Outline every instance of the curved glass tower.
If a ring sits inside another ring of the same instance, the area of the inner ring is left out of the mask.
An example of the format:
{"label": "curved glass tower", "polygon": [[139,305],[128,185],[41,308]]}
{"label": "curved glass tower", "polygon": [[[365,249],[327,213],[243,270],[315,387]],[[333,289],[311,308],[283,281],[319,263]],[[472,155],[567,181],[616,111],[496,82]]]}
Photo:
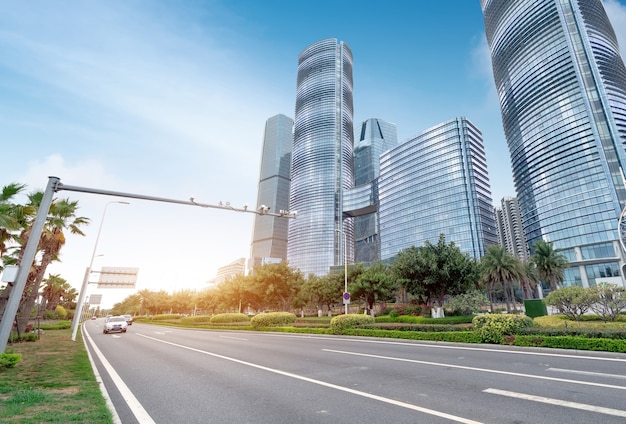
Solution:
{"label": "curved glass tower", "polygon": [[617,220],[621,209],[626,203],[626,196],[621,171],[626,166],[626,69],[620,56],[615,34],[600,0],[481,0],[487,39],[491,53],[495,84],[500,98],[503,125],[511,157],[514,181],[522,213],[523,226],[531,249],[535,241],[541,239],[551,242],[567,256],[572,266],[566,273],[566,284],[592,285],[596,282],[619,277],[622,254],[618,244]]}
{"label": "curved glass tower", "polygon": [[353,104],[352,53],[347,45],[334,39],[325,39],[312,44],[301,52],[298,59],[297,90],[292,158],[290,202],[290,210],[298,212],[297,218],[289,222],[287,258],[290,266],[299,269],[306,274],[326,275],[332,266],[342,265],[345,259],[353,262],[353,224],[351,218],[343,219],[342,202],[343,191],[351,188],[353,184]]}

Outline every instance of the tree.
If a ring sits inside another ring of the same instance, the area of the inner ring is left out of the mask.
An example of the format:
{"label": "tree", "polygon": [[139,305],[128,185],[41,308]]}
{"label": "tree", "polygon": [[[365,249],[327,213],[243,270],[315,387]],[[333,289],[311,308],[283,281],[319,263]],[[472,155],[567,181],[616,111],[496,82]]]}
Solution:
{"label": "tree", "polygon": [[405,284],[408,292],[422,298],[429,306],[434,300],[442,307],[446,296],[464,293],[476,285],[479,277],[477,262],[466,254],[463,254],[454,242],[446,243],[444,234],[440,234],[439,239],[436,245],[426,241],[424,246],[418,248],[412,247],[400,252],[391,266],[392,272],[399,280],[399,284]]}
{"label": "tree", "polygon": [[589,290],[578,286],[568,286],[551,292],[546,296],[545,301],[546,305],[555,306],[559,312],[565,315],[572,320],[579,321],[584,314],[588,311],[594,301],[592,294]]}
{"label": "tree", "polygon": [[593,301],[591,309],[599,315],[604,321],[614,321],[623,309],[626,308],[626,290],[624,287],[602,282],[590,288],[589,287]]}
{"label": "tree", "polygon": [[[16,183],[12,183],[3,187],[0,193],[0,256],[3,260],[8,248],[8,244],[15,240],[16,232],[22,228],[22,224],[26,215],[34,213],[32,208],[25,208],[20,205],[12,203],[13,198],[25,190],[26,185]],[[0,263],[0,270],[2,269],[3,263]]]}
{"label": "tree", "polygon": [[276,309],[284,311],[290,311],[292,300],[297,293],[296,289],[300,286],[303,279],[302,273],[289,267],[286,261],[278,263],[269,263],[255,267],[251,279],[252,290],[256,295],[260,297],[264,305],[270,309]]}
{"label": "tree", "polygon": [[344,280],[342,274],[330,274],[325,276],[321,276],[310,275],[304,283],[302,287],[305,297],[311,301],[317,308],[319,316],[322,312],[324,306],[327,306],[329,314],[334,304],[340,302],[344,288]]}
{"label": "tree", "polygon": [[58,274],[50,274],[47,279],[43,279],[44,287],[41,294],[45,301],[45,310],[54,310],[58,304],[59,305],[66,294],[72,288],[68,282]]}
{"label": "tree", "polygon": [[524,299],[534,299],[538,298],[537,286],[540,280],[537,274],[537,270],[535,265],[531,261],[523,262],[522,269],[523,273],[522,273],[520,281],[520,285],[524,294]]}
{"label": "tree", "polygon": [[535,265],[538,275],[541,280],[549,285],[551,291],[557,290],[564,280],[564,270],[568,267],[568,263],[567,259],[564,255],[560,254],[553,248],[553,244],[539,239],[533,246],[533,253],[531,257],[531,262]]}
{"label": "tree", "polygon": [[[53,261],[58,260],[58,255],[66,240],[64,231],[69,230],[71,234],[84,235],[80,227],[88,223],[90,219],[83,217],[77,217],[78,202],[67,199],[59,200],[53,198],[37,249],[41,252],[41,259],[31,268],[20,304],[18,316],[18,330],[23,331],[28,323],[30,315],[39,291],[40,286],[48,266]],[[36,192],[28,195],[29,205],[38,209],[44,196],[44,192]],[[23,242],[19,257],[21,261],[32,226],[33,222],[29,222],[20,237]]]}
{"label": "tree", "polygon": [[507,312],[511,313],[511,300],[513,303],[513,309],[516,309],[513,287],[513,283],[521,281],[523,277],[522,265],[519,259],[507,252],[503,246],[499,245],[488,245],[486,255],[481,258],[480,266],[481,270],[481,279],[488,290],[491,307],[491,311],[494,312],[494,302],[495,292],[499,286],[502,288],[507,309]]}
{"label": "tree", "polygon": [[396,283],[389,275],[388,266],[384,263],[378,262],[371,265],[358,275],[354,282],[350,283],[350,290],[351,294],[354,298],[361,299],[366,303],[368,310],[373,311],[375,301],[385,301],[390,300],[393,296],[397,287]]}

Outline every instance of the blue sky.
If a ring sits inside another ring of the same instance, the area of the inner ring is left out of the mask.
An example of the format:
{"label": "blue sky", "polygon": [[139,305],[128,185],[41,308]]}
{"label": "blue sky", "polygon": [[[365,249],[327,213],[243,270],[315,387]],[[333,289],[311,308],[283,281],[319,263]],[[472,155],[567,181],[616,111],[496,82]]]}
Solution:
{"label": "blue sky", "polygon": [[[14,181],[28,184],[31,189],[44,189],[51,174],[60,178],[63,184],[186,200],[191,197],[202,203],[229,201],[236,206],[255,205],[263,131],[266,119],[278,113],[294,116],[297,56],[307,45],[324,38],[337,38],[348,43],[354,54],[354,89],[355,127],[372,116],[396,123],[401,142],[443,121],[464,115],[483,131],[494,203],[504,196],[515,195],[486,42],[479,0],[398,1],[328,0],[305,2],[284,0],[126,1],[4,1],[0,2],[0,140],[2,147],[2,186]],[[109,205],[106,216],[94,266],[139,266],[138,288],[174,290],[204,287],[218,267],[249,254],[253,215],[135,200],[129,205]],[[116,198],[63,191],[56,196],[80,201],[80,214],[93,219],[85,237],[69,236],[61,261],[51,269],[79,288],[92,252],[104,206]],[[606,0],[605,4],[624,53],[626,46],[626,1]],[[103,292],[105,304],[130,292]]]}

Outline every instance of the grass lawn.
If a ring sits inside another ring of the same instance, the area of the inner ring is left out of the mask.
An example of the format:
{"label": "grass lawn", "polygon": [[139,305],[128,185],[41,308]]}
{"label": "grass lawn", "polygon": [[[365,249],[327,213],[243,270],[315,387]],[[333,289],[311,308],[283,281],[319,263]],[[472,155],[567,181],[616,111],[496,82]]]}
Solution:
{"label": "grass lawn", "polygon": [[95,424],[114,423],[111,414],[107,407],[91,367],[83,341],[80,337],[75,341],[71,341],[71,329],[46,330],[39,341],[8,344],[5,353],[18,353],[22,355],[21,361],[13,368],[0,368],[0,422],[20,424],[51,423],[91,423]]}

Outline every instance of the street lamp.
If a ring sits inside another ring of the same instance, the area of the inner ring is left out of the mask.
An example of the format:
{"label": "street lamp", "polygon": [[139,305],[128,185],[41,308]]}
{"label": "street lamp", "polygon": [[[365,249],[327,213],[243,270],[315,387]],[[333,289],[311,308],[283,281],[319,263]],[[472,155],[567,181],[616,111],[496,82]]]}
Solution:
{"label": "street lamp", "polygon": [[335,231],[343,234],[343,239],[344,261],[344,289],[343,300],[345,307],[345,314],[348,315],[348,306],[350,299],[348,291],[347,280],[347,236],[345,231],[339,229],[335,229]]}
{"label": "street lamp", "polygon": [[89,280],[94,260],[96,256],[96,251],[102,228],[108,205],[115,203],[120,204],[130,204],[129,202],[121,201],[111,201],[106,203],[103,212],[94,247],[89,266],[86,270],[79,297],[72,323],[72,333],[71,340],[75,341],[78,327]]}

